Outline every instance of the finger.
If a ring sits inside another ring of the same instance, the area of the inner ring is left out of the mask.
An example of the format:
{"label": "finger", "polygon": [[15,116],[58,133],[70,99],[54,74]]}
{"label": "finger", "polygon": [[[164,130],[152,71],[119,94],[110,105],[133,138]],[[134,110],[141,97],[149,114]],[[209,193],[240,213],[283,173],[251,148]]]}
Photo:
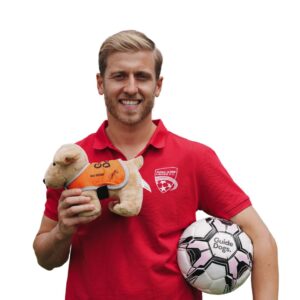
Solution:
{"label": "finger", "polygon": [[81,224],[85,224],[90,222],[96,219],[97,217],[98,219],[99,214],[95,215],[89,216],[79,216],[77,219],[78,225]]}
{"label": "finger", "polygon": [[91,201],[90,197],[86,196],[71,196],[73,197],[68,197],[61,201],[60,204],[62,208],[67,208],[71,206],[74,206],[83,204],[87,204]]}
{"label": "finger", "polygon": [[92,204],[85,204],[81,205],[77,205],[71,206],[70,207],[66,209],[65,213],[65,217],[69,218],[72,217],[76,216],[81,213],[86,212],[92,211],[95,210],[95,206]]}
{"label": "finger", "polygon": [[67,189],[62,192],[61,197],[62,198],[72,197],[73,196],[77,196],[81,195],[82,191],[82,190],[77,188],[75,189]]}
{"label": "finger", "polygon": [[79,216],[71,218],[64,218],[60,223],[62,227],[61,228],[62,232],[66,231],[68,232],[73,228],[72,232],[78,225],[85,224],[86,224],[93,221],[94,220],[98,217],[98,215],[94,215],[92,216]]}

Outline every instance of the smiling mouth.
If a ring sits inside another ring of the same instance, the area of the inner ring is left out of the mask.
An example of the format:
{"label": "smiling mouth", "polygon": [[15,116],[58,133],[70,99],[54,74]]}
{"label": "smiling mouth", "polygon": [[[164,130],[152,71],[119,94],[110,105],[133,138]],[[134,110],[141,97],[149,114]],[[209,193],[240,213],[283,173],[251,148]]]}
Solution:
{"label": "smiling mouth", "polygon": [[143,100],[138,100],[134,99],[136,100],[129,99],[131,100],[127,99],[123,99],[119,100],[120,103],[124,105],[133,106],[140,104],[142,101]]}

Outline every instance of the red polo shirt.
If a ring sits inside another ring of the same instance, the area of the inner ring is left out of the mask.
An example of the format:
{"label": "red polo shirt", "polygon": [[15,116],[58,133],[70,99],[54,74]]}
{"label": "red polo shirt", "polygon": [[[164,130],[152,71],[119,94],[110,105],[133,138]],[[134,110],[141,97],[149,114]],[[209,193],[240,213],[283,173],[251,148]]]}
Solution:
{"label": "red polo shirt", "polygon": [[[145,149],[141,153],[144,158],[144,164],[140,171],[146,182],[150,185],[152,192],[145,190],[142,209],[138,216],[128,218],[119,216],[109,211],[108,206],[110,199],[101,200],[102,208],[102,215],[94,221],[79,228],[73,236],[66,293],[66,299],[71,300],[77,299],[84,300],[128,300],[183,300],[202,299],[201,293],[190,287],[185,281],[178,268],[176,258],[178,240],[183,230],[195,220],[195,214],[198,209],[203,210],[212,215],[229,219],[247,207],[251,204],[247,195],[236,185],[222,165],[214,152],[205,145],[187,140],[168,131],[161,121],[154,121],[157,126],[156,130]],[[105,132],[106,122],[104,122],[96,133],[90,135],[78,143],[87,153],[90,161],[100,161],[120,158],[125,159],[121,152],[112,145]],[[45,215],[53,220],[57,220],[57,205],[60,191],[48,190]]]}

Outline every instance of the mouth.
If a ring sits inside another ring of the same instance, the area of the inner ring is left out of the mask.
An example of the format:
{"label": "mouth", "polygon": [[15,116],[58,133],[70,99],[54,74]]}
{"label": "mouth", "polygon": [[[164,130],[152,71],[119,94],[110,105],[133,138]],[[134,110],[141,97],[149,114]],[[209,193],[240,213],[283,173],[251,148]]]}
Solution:
{"label": "mouth", "polygon": [[136,99],[120,99],[119,102],[120,103],[123,105],[128,106],[136,106],[142,102],[142,100]]}

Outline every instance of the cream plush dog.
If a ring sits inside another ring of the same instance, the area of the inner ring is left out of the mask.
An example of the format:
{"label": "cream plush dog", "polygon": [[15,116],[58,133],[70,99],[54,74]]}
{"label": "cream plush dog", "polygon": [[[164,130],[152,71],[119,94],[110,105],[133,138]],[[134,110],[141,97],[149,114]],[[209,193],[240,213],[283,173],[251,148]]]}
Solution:
{"label": "cream plush dog", "polygon": [[91,203],[95,204],[95,211],[83,213],[84,216],[93,215],[101,211],[101,207],[99,197],[104,198],[111,197],[116,199],[110,203],[109,208],[111,211],[122,216],[133,216],[138,215],[141,209],[143,196],[143,187],[151,191],[149,187],[142,178],[139,171],[143,164],[143,158],[142,156],[126,161],[120,159],[101,162],[88,163],[88,158],[84,150],[76,144],[67,144],[60,147],[54,155],[54,159],[48,168],[45,175],[44,182],[48,188],[81,188],[83,192],[82,194],[91,198]]}

